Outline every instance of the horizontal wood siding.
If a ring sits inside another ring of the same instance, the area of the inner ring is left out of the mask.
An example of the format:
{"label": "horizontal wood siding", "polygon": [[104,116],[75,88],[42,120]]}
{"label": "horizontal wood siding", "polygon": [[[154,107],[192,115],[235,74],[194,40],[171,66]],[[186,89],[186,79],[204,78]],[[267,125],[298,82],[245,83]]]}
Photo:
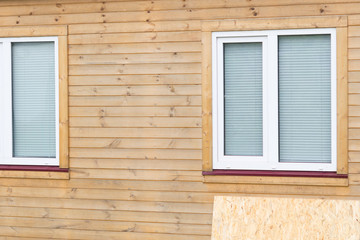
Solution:
{"label": "horizontal wood siding", "polygon": [[[23,178],[23,174],[0,175],[0,239],[85,239],[210,240],[213,196],[218,195],[272,195],[353,199],[360,199],[360,0],[254,0],[250,1],[228,0],[50,0],[2,0],[0,4],[0,30],[2,34],[10,31],[16,33],[16,27],[62,25],[68,25],[69,117],[69,131],[70,179],[33,179]],[[349,171],[349,186],[315,186],[308,180],[294,182],[275,177],[269,185],[260,182],[223,184],[217,183],[205,183],[202,174],[202,103],[201,82],[202,64],[201,25],[203,20],[240,19],[334,16],[343,15],[348,17],[348,31]]]}

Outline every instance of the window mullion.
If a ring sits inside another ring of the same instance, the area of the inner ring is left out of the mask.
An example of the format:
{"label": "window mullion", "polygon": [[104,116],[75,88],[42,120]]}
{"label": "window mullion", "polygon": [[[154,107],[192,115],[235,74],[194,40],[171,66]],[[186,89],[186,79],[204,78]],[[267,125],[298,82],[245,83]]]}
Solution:
{"label": "window mullion", "polygon": [[[4,111],[5,102],[4,99],[4,83],[5,79],[4,68],[4,43],[2,42],[0,42],[0,112],[3,113]],[[6,141],[6,136],[5,138],[4,134],[0,134],[0,164],[5,155],[4,153],[5,147],[3,146]],[[0,117],[0,133],[3,133],[5,124],[4,123],[3,117]]]}
{"label": "window mullion", "polygon": [[2,160],[9,160],[12,156],[12,99],[12,95],[11,72],[11,41],[3,41],[3,56],[2,60],[3,60],[2,64],[3,68],[3,77],[1,93],[3,102],[1,108],[2,106],[2,145],[3,149]]}
{"label": "window mullion", "polygon": [[[217,117],[218,125],[217,135],[218,143],[217,141],[218,147],[217,152],[219,159],[224,160],[224,153],[225,149],[224,126],[224,93],[224,52],[223,54],[224,48],[224,44],[222,41],[218,41],[217,54],[218,62],[217,67],[218,65],[217,72],[218,76],[217,77],[221,81],[217,81],[217,87],[216,85],[217,93],[217,99],[218,97],[217,106],[218,119]],[[225,166],[225,168],[227,167],[229,166]]]}
{"label": "window mullion", "polygon": [[269,160],[270,168],[276,171],[279,160],[279,155],[278,148],[279,150],[278,127],[278,38],[276,33],[272,33],[268,35],[268,52],[267,56],[268,68],[268,88],[267,86],[268,107],[267,109],[269,118],[268,125],[269,126],[268,131]]}

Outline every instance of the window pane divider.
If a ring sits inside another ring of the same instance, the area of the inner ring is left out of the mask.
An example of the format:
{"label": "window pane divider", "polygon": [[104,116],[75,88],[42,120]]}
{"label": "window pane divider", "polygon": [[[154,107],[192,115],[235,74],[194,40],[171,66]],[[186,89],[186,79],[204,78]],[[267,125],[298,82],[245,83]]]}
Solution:
{"label": "window pane divider", "polygon": [[270,33],[268,36],[268,58],[266,61],[269,63],[267,64],[268,70],[268,85],[266,89],[268,98],[267,100],[268,104],[268,108],[267,109],[269,117],[269,129],[268,127],[269,135],[269,166],[271,170],[277,170],[279,152],[278,129],[278,67],[278,38],[277,34]]}

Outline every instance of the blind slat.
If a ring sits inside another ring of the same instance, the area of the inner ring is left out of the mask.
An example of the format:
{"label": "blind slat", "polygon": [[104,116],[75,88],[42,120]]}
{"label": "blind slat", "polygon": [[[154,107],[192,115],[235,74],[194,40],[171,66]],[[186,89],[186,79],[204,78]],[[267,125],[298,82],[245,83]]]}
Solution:
{"label": "blind slat", "polygon": [[305,35],[303,36],[279,36],[279,129],[279,140],[280,162],[312,162],[331,163],[331,58],[330,35]]}
{"label": "blind slat", "polygon": [[12,70],[13,124],[13,153],[14,157],[43,157],[52,158],[56,156],[56,133],[55,118],[56,114],[55,101],[55,67],[54,46],[54,42],[27,42],[23,43],[12,43]]}
{"label": "blind slat", "polygon": [[224,46],[224,104],[225,150],[225,155],[252,156],[263,156],[263,126],[262,119],[263,115],[262,98],[262,43],[226,43]]}

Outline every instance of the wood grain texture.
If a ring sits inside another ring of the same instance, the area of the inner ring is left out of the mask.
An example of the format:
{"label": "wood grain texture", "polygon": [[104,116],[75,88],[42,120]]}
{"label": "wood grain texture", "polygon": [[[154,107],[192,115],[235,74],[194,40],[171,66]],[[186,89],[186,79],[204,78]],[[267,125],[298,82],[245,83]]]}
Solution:
{"label": "wood grain texture", "polygon": [[207,21],[203,22],[202,27],[202,31],[233,31],[252,30],[287,29],[308,28],[343,27],[347,27],[347,17],[341,16],[329,16],[325,17],[305,17],[287,18],[285,19],[281,18],[261,19],[233,20],[211,21]]}
{"label": "wood grain texture", "polygon": [[54,172],[34,171],[27,171],[9,170],[11,171],[5,170],[0,170],[0,177],[3,178],[11,178],[30,179],[69,179],[69,175],[71,175],[67,172]]}
{"label": "wood grain texture", "polygon": [[203,32],[202,35],[202,97],[202,126],[203,124],[202,132],[202,136],[203,144],[202,142],[203,158],[203,171],[211,171],[213,158],[212,157],[212,74],[212,62],[211,45],[212,47],[211,38],[211,32]]}
{"label": "wood grain texture", "polygon": [[0,37],[27,37],[48,36],[67,36],[67,26],[43,26],[39,25],[22,27],[2,27],[2,25],[1,24],[0,31]]}
{"label": "wood grain texture", "polygon": [[68,95],[68,41],[67,36],[58,36],[59,54],[59,155],[60,153],[59,160],[59,164],[60,168],[69,168],[69,132]]}
{"label": "wood grain texture", "polygon": [[[226,0],[79,0],[2,0],[0,4],[0,37],[41,36],[59,36],[61,114],[60,129],[61,167],[70,167],[70,173],[57,173],[22,171],[0,171],[0,239],[90,239],[209,240],[211,232],[213,197],[219,195],[297,196],[346,199],[360,197],[360,67],[360,27],[359,0],[256,0],[248,1]],[[202,170],[212,170],[211,93],[211,31],[313,28],[338,27],[338,88],[339,140],[339,172],[349,173],[349,179],[332,179],[289,177],[272,177],[252,176],[240,178],[225,176],[202,177]]]}
{"label": "wood grain texture", "polygon": [[348,66],[348,48],[347,46],[348,32],[347,28],[340,27],[342,28],[337,28],[337,93],[337,173],[342,174],[346,174],[348,171],[348,82],[347,78]]}

